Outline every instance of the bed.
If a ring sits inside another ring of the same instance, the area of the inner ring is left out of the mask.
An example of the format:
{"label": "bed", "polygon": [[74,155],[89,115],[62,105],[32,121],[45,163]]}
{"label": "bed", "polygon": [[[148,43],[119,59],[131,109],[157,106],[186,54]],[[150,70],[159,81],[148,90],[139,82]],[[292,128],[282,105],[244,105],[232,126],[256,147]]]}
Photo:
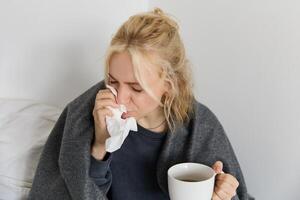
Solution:
{"label": "bed", "polygon": [[27,197],[31,187],[33,178],[39,159],[43,147],[52,129],[62,110],[61,108],[33,100],[25,99],[16,99],[0,98],[0,199],[15,200],[27,199]]}

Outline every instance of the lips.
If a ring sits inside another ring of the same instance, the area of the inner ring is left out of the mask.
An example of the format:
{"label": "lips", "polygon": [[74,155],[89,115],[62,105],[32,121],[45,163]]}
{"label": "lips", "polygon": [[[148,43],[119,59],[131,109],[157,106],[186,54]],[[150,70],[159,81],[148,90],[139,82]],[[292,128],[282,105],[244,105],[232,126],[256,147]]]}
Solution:
{"label": "lips", "polygon": [[127,113],[123,112],[121,116],[122,119],[126,119],[126,115],[128,112]]}
{"label": "lips", "polygon": [[123,112],[121,116],[122,119],[126,119],[127,118],[131,116],[129,116],[131,112],[135,112],[133,111],[126,111],[128,112]]}

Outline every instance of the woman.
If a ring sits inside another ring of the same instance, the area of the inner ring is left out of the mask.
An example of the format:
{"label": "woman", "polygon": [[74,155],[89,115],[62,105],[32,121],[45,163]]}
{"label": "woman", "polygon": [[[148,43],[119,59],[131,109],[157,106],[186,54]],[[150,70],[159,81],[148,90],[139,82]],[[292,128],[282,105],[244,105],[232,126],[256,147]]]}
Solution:
{"label": "woman", "polygon": [[[160,9],[156,8],[151,12],[143,13],[132,16],[122,25],[112,39],[106,55],[105,72],[105,79],[91,88],[66,106],[48,139],[41,157],[30,194],[29,199],[112,199],[116,200],[137,199],[169,199],[167,184],[167,169],[176,163],[187,162],[197,162],[212,166],[217,173],[212,200],[241,199],[245,200],[249,198],[243,176],[234,152],[222,127],[215,115],[206,107],[195,99],[192,92],[192,85],[188,61],[185,54],[184,46],[180,38],[177,23]],[[111,153],[105,152],[105,141],[109,136],[106,126],[105,116],[112,116],[112,112],[107,106],[118,107],[120,103],[125,105],[128,111],[122,115],[123,119],[135,117],[138,127],[138,132],[130,132],[120,149]],[[115,88],[118,94],[116,98],[104,85],[109,85]]]}

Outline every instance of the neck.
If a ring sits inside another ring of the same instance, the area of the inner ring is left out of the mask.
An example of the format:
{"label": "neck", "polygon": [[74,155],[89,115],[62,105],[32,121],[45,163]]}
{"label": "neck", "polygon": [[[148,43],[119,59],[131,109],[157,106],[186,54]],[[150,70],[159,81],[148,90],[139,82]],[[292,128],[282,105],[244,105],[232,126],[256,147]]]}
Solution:
{"label": "neck", "polygon": [[143,117],[138,120],[137,120],[139,125],[154,132],[163,132],[165,131],[167,126],[167,122],[163,113],[163,110],[159,109],[158,109],[154,111],[156,112],[152,112],[148,114],[149,115]]}

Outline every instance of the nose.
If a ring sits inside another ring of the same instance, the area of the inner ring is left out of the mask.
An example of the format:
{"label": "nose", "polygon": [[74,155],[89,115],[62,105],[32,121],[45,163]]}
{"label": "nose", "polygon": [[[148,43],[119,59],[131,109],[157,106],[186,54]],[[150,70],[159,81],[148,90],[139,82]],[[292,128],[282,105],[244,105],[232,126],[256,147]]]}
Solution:
{"label": "nose", "polygon": [[118,104],[128,105],[129,104],[130,96],[130,91],[127,91],[129,90],[123,87],[119,87],[117,91],[118,93],[117,92],[117,97],[116,99]]}

